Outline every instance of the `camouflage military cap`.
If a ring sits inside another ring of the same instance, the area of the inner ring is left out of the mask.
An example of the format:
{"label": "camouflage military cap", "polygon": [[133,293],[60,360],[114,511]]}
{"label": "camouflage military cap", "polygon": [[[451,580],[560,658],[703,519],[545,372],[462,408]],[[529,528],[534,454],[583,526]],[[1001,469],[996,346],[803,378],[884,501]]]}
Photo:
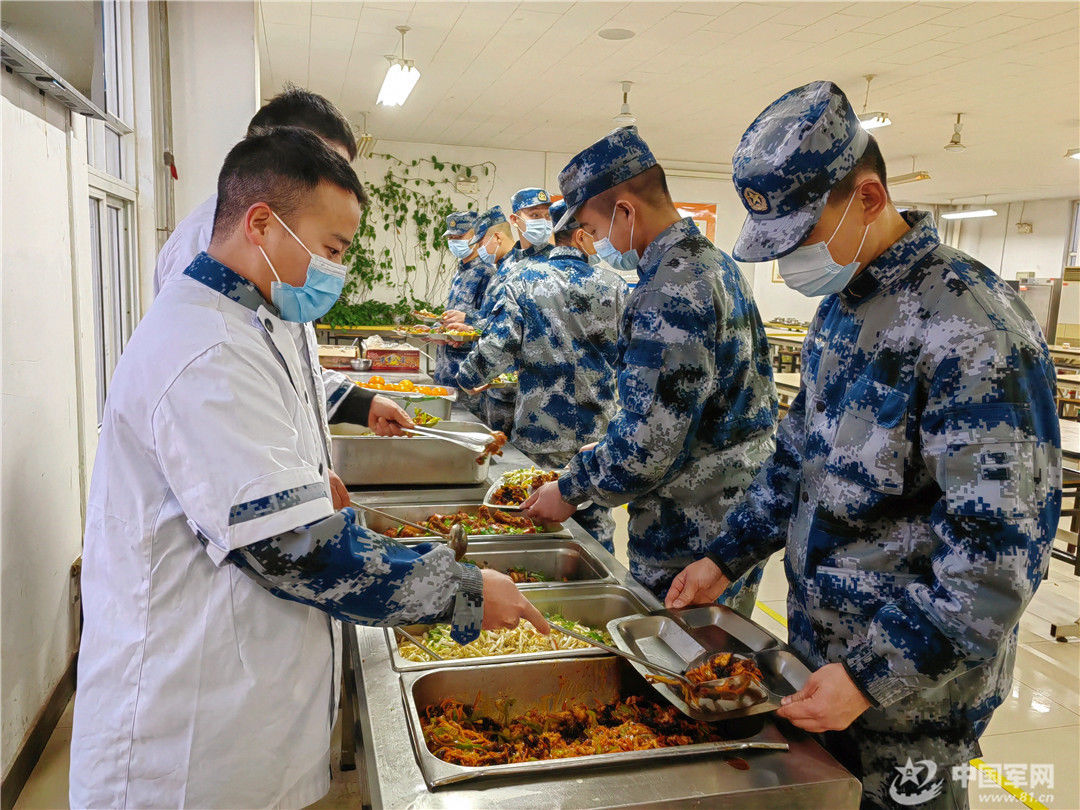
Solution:
{"label": "camouflage military cap", "polygon": [[465,235],[468,231],[473,230],[478,218],[477,212],[471,211],[456,211],[446,216],[445,221],[446,229],[443,233],[443,236],[449,238],[459,238]]}
{"label": "camouflage military cap", "polygon": [[488,229],[501,223],[508,222],[500,206],[496,205],[479,215],[474,224],[474,235],[471,244],[475,244],[481,240],[485,235]]}
{"label": "camouflage military cap", "polygon": [[732,157],[734,186],[748,214],[731,254],[740,261],[768,261],[788,254],[802,242],[817,222],[828,198],[828,191],[851,170],[867,146],[868,136],[844,93],[832,82],[818,81],[791,90],[772,103],[752,122],[743,135]]}
{"label": "camouflage military cap", "polygon": [[550,214],[552,221],[560,225],[556,227],[555,232],[573,230],[581,227],[580,223],[572,216],[564,218],[567,209],[567,205],[564,198],[552,203],[550,210]]}
{"label": "camouflage military cap", "polygon": [[543,188],[524,188],[514,194],[511,201],[511,209],[514,214],[524,208],[542,205],[547,205],[551,203],[550,195]]}
{"label": "camouflage military cap", "polygon": [[646,143],[639,135],[636,126],[617,129],[579,153],[563,168],[558,177],[561,192],[566,202],[567,210],[555,226],[555,231],[566,225],[564,220],[574,215],[585,201],[657,165],[657,161]]}

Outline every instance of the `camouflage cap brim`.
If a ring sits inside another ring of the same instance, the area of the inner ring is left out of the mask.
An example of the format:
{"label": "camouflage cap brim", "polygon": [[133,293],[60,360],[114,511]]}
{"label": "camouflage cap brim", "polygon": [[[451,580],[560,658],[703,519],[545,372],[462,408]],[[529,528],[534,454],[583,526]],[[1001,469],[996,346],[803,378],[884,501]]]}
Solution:
{"label": "camouflage cap brim", "polygon": [[736,260],[744,262],[758,262],[769,261],[785,256],[795,250],[807,236],[817,223],[828,198],[826,194],[803,208],[782,217],[764,219],[748,214],[731,254]]}
{"label": "camouflage cap brim", "polygon": [[558,222],[554,224],[553,232],[557,232],[564,229],[574,217],[577,211],[581,207],[581,203],[573,206],[567,206],[566,212],[561,216]]}

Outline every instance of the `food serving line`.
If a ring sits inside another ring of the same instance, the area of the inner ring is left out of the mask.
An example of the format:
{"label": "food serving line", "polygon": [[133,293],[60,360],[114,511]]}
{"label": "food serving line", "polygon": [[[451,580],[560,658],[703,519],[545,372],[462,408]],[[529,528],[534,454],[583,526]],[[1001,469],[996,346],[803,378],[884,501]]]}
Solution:
{"label": "food serving line", "polygon": [[[467,766],[438,758],[427,746],[422,727],[426,709],[453,699],[489,717],[513,717],[530,710],[559,711],[564,703],[609,704],[634,696],[667,705],[632,664],[593,648],[434,661],[404,658],[393,630],[356,626],[344,634],[343,767],[354,757],[365,805],[379,808],[690,806],[728,807],[851,808],[859,806],[860,784],[808,735],[768,714],[741,712],[745,716],[704,727],[713,739],[686,745],[529,762]],[[469,538],[467,559],[496,569],[521,568],[542,573],[549,581],[522,583],[521,590],[541,611],[610,631],[618,646],[680,669],[705,646],[760,655],[769,684],[792,692],[808,674],[779,640],[731,611],[717,607],[669,613],[616,559],[572,520],[560,525],[541,526],[536,534]],[[334,438],[335,468],[349,487],[356,506],[370,505],[389,515],[420,523],[434,513],[477,512],[494,481],[504,472],[533,464],[511,444],[489,463],[478,463],[469,450],[432,439],[340,436]],[[388,518],[358,510],[369,527],[382,531],[394,525]],[[452,402],[451,422],[476,422],[472,415]],[[404,456],[423,459],[419,467],[401,462]],[[425,627],[404,628],[422,637]]]}

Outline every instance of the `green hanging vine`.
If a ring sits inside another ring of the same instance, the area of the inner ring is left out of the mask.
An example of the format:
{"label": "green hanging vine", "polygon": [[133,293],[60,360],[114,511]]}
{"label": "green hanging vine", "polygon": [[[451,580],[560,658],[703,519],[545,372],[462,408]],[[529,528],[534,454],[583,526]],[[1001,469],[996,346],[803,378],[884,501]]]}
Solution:
{"label": "green hanging vine", "polygon": [[[443,162],[434,157],[404,161],[392,155],[375,153],[369,159],[384,159],[388,164],[379,184],[372,182],[365,184],[371,201],[362,213],[359,228],[344,257],[348,272],[341,298],[321,321],[332,326],[351,326],[414,322],[412,310],[422,309],[438,312],[444,307],[432,300],[442,297],[457,264],[448,251],[441,235],[445,216],[463,207],[450,196],[459,175],[468,178],[494,175],[495,165],[490,162],[472,165]],[[397,301],[372,300],[372,293],[397,292]],[[470,210],[477,207],[479,200],[469,198],[465,207]],[[483,201],[486,206],[490,187]]]}

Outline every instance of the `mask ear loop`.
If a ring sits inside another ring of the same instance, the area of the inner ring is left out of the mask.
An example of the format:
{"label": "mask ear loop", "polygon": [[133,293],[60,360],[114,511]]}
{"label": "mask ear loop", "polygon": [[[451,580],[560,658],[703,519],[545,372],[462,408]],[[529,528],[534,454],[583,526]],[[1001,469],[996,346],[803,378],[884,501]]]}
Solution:
{"label": "mask ear loop", "polygon": [[261,246],[257,246],[257,247],[270,268],[275,278],[279,283],[283,283],[280,278],[275,269],[273,265],[268,258],[267,255]]}
{"label": "mask ear loop", "polygon": [[270,211],[278,221],[295,240],[308,252],[310,256],[314,257],[314,255],[284,221],[272,210]]}
{"label": "mask ear loop", "polygon": [[841,219],[838,223],[833,233],[825,243],[826,247],[830,244],[832,240],[838,232],[840,227],[841,227],[855,197],[858,192],[858,187],[853,192],[843,213]]}

